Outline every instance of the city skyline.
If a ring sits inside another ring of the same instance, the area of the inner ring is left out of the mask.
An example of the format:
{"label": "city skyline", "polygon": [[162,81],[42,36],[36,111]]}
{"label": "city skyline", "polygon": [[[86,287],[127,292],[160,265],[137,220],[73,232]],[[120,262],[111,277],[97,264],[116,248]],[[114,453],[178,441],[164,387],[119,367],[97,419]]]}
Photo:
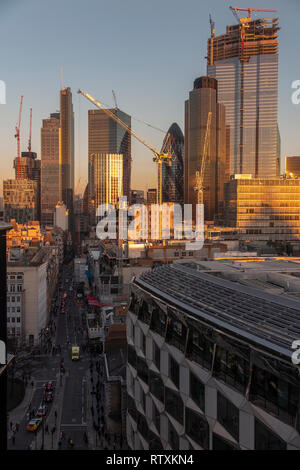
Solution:
{"label": "city skyline", "polygon": [[[1,51],[0,58],[4,65],[1,77],[7,84],[7,104],[0,107],[0,135],[3,143],[2,147],[5,157],[1,159],[1,173],[3,178],[13,177],[12,163],[16,153],[16,142],[14,138],[14,128],[17,118],[20,94],[24,94],[24,104],[21,128],[21,151],[26,150],[29,128],[29,108],[33,107],[33,124],[32,151],[40,155],[39,130],[41,126],[41,119],[58,109],[60,84],[59,69],[63,66],[63,86],[71,86],[75,116],[75,187],[80,175],[82,179],[80,189],[82,193],[87,175],[88,150],[87,145],[87,110],[93,108],[75,95],[78,86],[84,86],[97,98],[112,105],[113,99],[111,90],[115,88],[119,107],[133,117],[132,127],[152,144],[160,148],[164,135],[135,120],[135,116],[166,131],[174,120],[182,129],[184,120],[184,102],[196,76],[206,75],[206,62],[205,58],[209,27],[208,14],[211,13],[216,25],[216,35],[224,34],[226,26],[237,23],[228,7],[231,2],[211,2],[209,7],[198,2],[190,1],[191,8],[180,7],[179,3],[172,2],[173,9],[170,18],[168,8],[170,2],[166,1],[156,14],[145,5],[138,5],[135,1],[130,2],[124,14],[122,2],[115,2],[110,6],[105,2],[88,2],[87,13],[82,16],[74,11],[71,24],[63,25],[68,30],[81,25],[77,46],[67,42],[62,49],[57,48],[63,24],[57,16],[57,39],[48,43],[47,60],[37,55],[41,48],[30,38],[25,38],[21,45],[17,46],[17,39],[23,27],[19,20],[28,24],[31,8],[35,8],[34,22],[36,27],[38,17],[45,15],[46,9],[32,0],[24,11],[20,1],[12,5],[2,4],[2,21],[7,17],[7,24],[16,19],[17,35],[10,41],[6,41],[6,49]],[[269,16],[278,16],[281,29],[279,35],[279,127],[282,141],[281,160],[283,164],[286,155],[299,155],[297,140],[297,106],[291,103],[291,83],[300,76],[300,68],[292,58],[296,51],[297,41],[293,40],[297,32],[295,9],[299,8],[293,0],[289,2],[292,8],[281,8],[280,2],[265,0],[264,4],[259,6],[277,8],[279,12]],[[132,187],[142,190],[155,185],[155,166],[152,162],[151,154],[133,139],[132,144]],[[101,46],[101,34],[107,33],[107,26],[114,18],[117,25],[123,19],[126,25],[130,26],[130,21],[139,21],[138,29],[125,35],[124,42],[130,55],[124,59],[119,36],[111,41],[108,48],[97,50],[97,45]],[[182,34],[173,33],[171,24],[167,23],[165,31],[170,31],[158,45],[158,40],[152,34],[151,20],[155,18],[155,29],[166,17],[167,13],[170,20]],[[92,31],[88,49],[84,48],[89,37],[86,30],[89,23],[95,21],[99,13],[104,30],[98,31],[98,39]],[[22,80],[16,79],[18,66],[26,72],[26,65],[21,53],[27,47],[30,58],[29,65],[32,75],[31,80],[22,72]],[[149,74],[150,70],[158,70],[166,49],[169,55],[167,72]],[[44,29],[43,38],[45,42],[51,24],[42,20]],[[141,45],[137,45],[134,37],[141,35]],[[250,6],[244,1],[239,1],[239,6]],[[4,23],[0,36],[7,31]],[[94,54],[98,51],[99,60],[94,60]],[[64,2],[63,9],[68,8],[69,2]],[[139,64],[134,61],[135,53],[139,59]],[[54,1],[52,19],[56,11]],[[179,59],[181,64],[180,71],[177,65]],[[115,70],[122,70],[122,77]],[[39,67],[34,61],[38,57]],[[149,164],[145,173],[145,163]],[[18,54],[13,53],[16,46]],[[132,20],[129,13],[134,13]],[[97,39],[95,46],[92,39]],[[195,11],[200,13],[197,18]]]}

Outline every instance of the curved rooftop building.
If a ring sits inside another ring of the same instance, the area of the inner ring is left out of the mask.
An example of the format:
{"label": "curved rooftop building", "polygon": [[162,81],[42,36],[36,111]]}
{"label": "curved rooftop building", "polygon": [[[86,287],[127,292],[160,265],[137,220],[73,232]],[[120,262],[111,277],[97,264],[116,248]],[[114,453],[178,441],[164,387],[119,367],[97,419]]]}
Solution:
{"label": "curved rooftop building", "polygon": [[183,164],[184,154],[184,137],[182,132],[177,123],[173,123],[170,127],[164,139],[161,152],[168,152],[172,154],[173,158],[171,167],[165,164],[162,165],[162,198],[163,202],[171,202],[183,204],[183,184],[184,178],[183,174],[184,170]]}
{"label": "curved rooftop building", "polygon": [[299,403],[300,393],[299,366],[293,364],[291,358],[293,341],[300,336],[300,299],[285,298],[220,277],[215,271],[210,273],[196,263],[186,262],[167,265],[146,272],[133,280],[131,299],[127,320],[128,360],[127,369],[128,414],[127,425],[128,444],[132,449],[169,450],[243,450],[300,449],[300,426]]}

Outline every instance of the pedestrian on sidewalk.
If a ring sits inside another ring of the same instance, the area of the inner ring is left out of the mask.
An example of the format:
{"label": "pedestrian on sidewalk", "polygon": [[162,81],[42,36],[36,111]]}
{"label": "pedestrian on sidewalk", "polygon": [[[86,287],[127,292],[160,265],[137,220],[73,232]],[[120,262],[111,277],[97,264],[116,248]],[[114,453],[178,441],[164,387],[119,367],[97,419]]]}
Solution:
{"label": "pedestrian on sidewalk", "polygon": [[12,444],[15,445],[15,433],[13,433],[12,438]]}

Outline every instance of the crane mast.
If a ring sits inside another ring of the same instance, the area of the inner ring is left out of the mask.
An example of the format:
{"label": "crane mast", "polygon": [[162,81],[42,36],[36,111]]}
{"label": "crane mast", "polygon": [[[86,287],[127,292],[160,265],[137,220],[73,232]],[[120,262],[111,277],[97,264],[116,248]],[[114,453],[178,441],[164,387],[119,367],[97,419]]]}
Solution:
{"label": "crane mast", "polygon": [[141,137],[133,130],[126,124],[114,113],[110,110],[106,108],[98,101],[90,95],[90,94],[79,89],[78,93],[82,95],[97,107],[102,110],[106,115],[112,119],[127,131],[130,135],[134,136],[137,140],[150,150],[154,155],[153,161],[157,164],[157,203],[161,205],[162,203],[162,164],[165,163],[171,167],[172,155],[168,153],[161,153],[154,147]]}
{"label": "crane mast", "polygon": [[204,141],[202,157],[201,162],[201,166],[200,171],[196,171],[196,185],[194,189],[197,191],[197,203],[199,204],[203,204],[203,195],[204,189],[203,185],[205,169],[206,162],[208,150],[211,126],[212,113],[211,110],[208,114],[206,128],[205,136]]}
{"label": "crane mast", "polygon": [[21,118],[22,112],[23,96],[21,96],[20,106],[19,113],[19,119],[18,124],[15,129],[16,129],[16,133],[15,136],[17,140],[17,179],[21,179],[21,164],[20,145],[20,132]]}

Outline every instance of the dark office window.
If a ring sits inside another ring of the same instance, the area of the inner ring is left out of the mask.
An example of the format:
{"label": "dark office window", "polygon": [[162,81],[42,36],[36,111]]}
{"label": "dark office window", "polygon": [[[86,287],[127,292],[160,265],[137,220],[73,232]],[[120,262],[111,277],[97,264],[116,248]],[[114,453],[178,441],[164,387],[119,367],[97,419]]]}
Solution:
{"label": "dark office window", "polygon": [[294,425],[297,412],[297,408],[299,396],[299,388],[291,384],[269,372],[254,365],[250,394],[250,400],[258,406],[267,410],[289,424]]}
{"label": "dark office window", "polygon": [[175,429],[169,420],[169,442],[171,446],[172,450],[179,450],[179,437]]}
{"label": "dark office window", "polygon": [[220,436],[214,433],[213,434],[213,450],[227,450],[231,451],[234,450],[238,450],[238,447],[234,445],[230,442],[226,440]]}
{"label": "dark office window", "polygon": [[237,389],[243,393],[248,382],[249,376],[249,362],[240,357],[233,353],[224,349],[217,345],[214,367],[214,375],[222,380],[226,383]]}
{"label": "dark office window", "polygon": [[137,360],[137,356],[134,347],[130,345],[128,345],[127,349],[128,359],[127,359],[129,364],[131,364],[136,370],[137,365],[136,364]]}
{"label": "dark office window", "polygon": [[153,360],[158,370],[160,370],[160,358],[161,353],[160,349],[157,344],[153,341]]}
{"label": "dark office window", "polygon": [[163,403],[164,403],[164,385],[160,376],[157,374],[151,371],[149,371],[149,384],[150,392],[158,399]]}
{"label": "dark office window", "polygon": [[148,435],[149,449],[150,450],[155,451],[159,451],[164,450],[164,448],[159,438],[153,433],[149,431]]}
{"label": "dark office window", "polygon": [[142,414],[137,411],[137,426],[138,430],[143,437],[147,440],[148,436],[148,425],[146,419]]}
{"label": "dark office window", "polygon": [[145,392],[141,389],[141,404],[144,412],[146,413],[146,396]]}
{"label": "dark office window", "polygon": [[139,320],[140,320],[147,324],[150,324],[151,316],[147,302],[144,300],[141,304],[139,310],[138,316]]}
{"label": "dark office window", "polygon": [[255,450],[286,450],[286,443],[282,440],[274,433],[270,430],[263,424],[259,420],[255,419]]}
{"label": "dark office window", "polygon": [[199,364],[207,370],[211,370],[214,344],[205,337],[200,331],[195,328],[189,328],[189,336],[187,349],[188,349],[187,353],[189,358]]}
{"label": "dark office window", "polygon": [[167,319],[166,313],[159,308],[157,307],[152,310],[151,324],[150,328],[159,334],[164,337],[165,335]]}
{"label": "dark office window", "polygon": [[180,423],[183,424],[183,420],[184,408],[183,402],[179,394],[170,389],[166,388],[165,391],[165,408],[168,413]]}
{"label": "dark office window", "polygon": [[190,373],[190,396],[194,401],[200,408],[203,412],[205,409],[205,387],[203,383],[191,372]]}
{"label": "dark office window", "polygon": [[187,330],[186,326],[173,314],[169,312],[167,324],[166,341],[170,344],[174,345],[177,348],[183,352],[185,351],[186,340]]}
{"label": "dark office window", "polygon": [[192,410],[186,407],[185,416],[185,422],[186,434],[194,441],[204,449],[209,449],[209,427],[205,417],[200,415]]}
{"label": "dark office window", "polygon": [[170,354],[169,357],[169,375],[171,379],[177,388],[179,388],[179,384],[180,380],[179,379],[180,375],[180,371],[178,363],[175,360]]}
{"label": "dark office window", "polygon": [[141,333],[141,338],[140,338],[141,340],[140,347],[144,355],[146,355],[146,337],[145,335],[141,330],[140,335]]}
{"label": "dark office window", "polygon": [[217,419],[232,436],[239,442],[239,412],[238,408],[234,405],[225,397],[218,391],[217,400]]}
{"label": "dark office window", "polygon": [[135,402],[131,395],[127,394],[127,408],[128,412],[132,417],[136,422],[137,416],[137,412]]}
{"label": "dark office window", "polygon": [[160,432],[160,413],[158,409],[157,408],[153,402],[153,420],[155,425],[158,432],[159,434]]}
{"label": "dark office window", "polygon": [[137,371],[138,376],[147,384],[148,384],[148,370],[149,372],[148,366],[145,360],[146,359],[140,358],[142,357],[137,356],[137,361],[136,365]]}

